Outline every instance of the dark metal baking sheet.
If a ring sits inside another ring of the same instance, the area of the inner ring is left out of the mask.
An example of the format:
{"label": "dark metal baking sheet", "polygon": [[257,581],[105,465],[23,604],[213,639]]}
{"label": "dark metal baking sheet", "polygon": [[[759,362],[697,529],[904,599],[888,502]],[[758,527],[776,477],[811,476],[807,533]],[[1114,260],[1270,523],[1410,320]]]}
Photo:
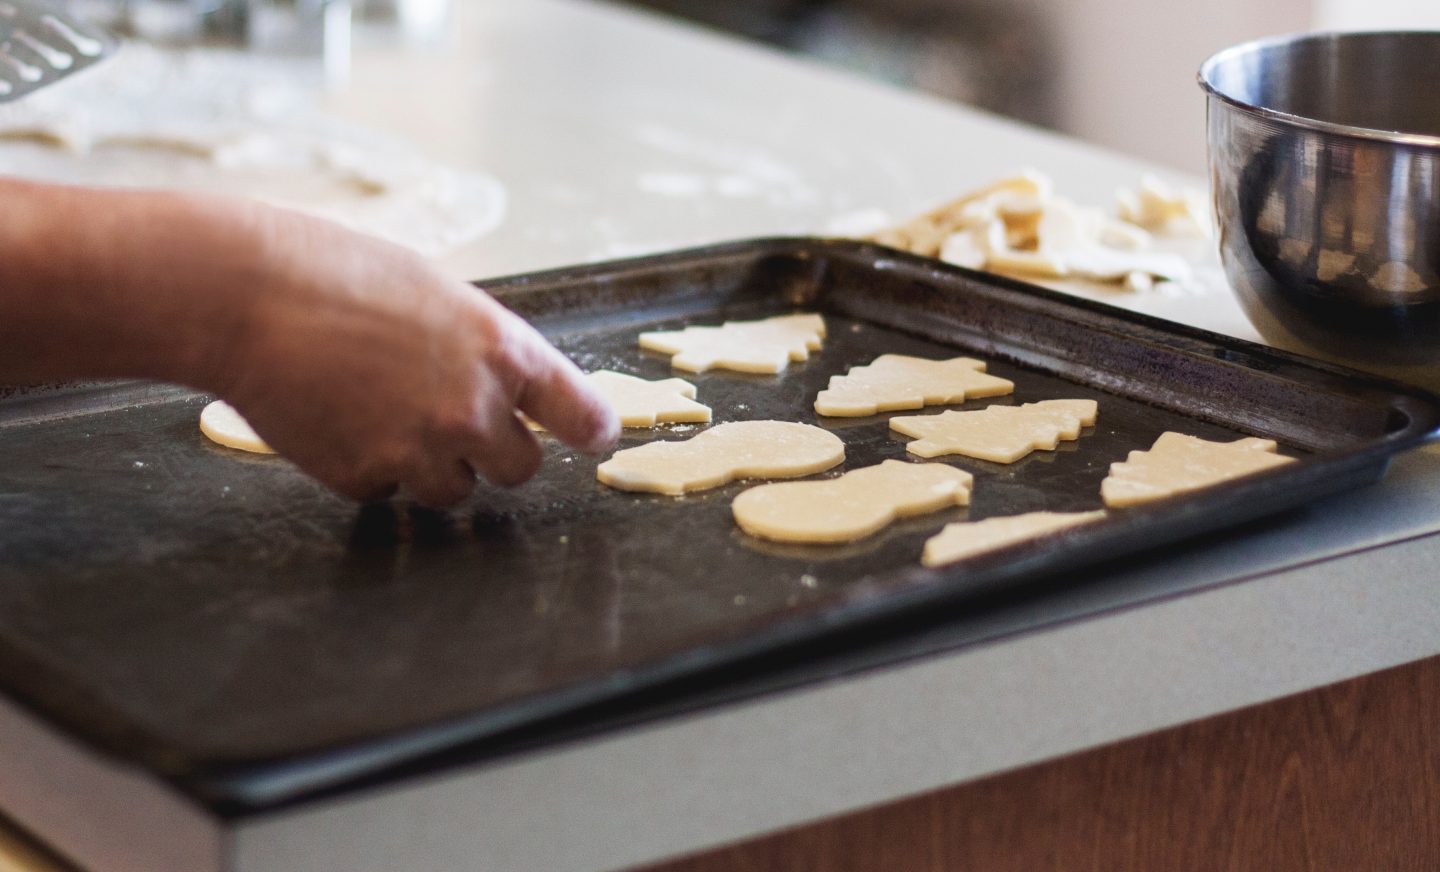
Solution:
{"label": "dark metal baking sheet", "polygon": [[[1440,409],[1431,395],[1239,342],[865,244],[801,239],[756,241],[486,282],[485,287],[538,324],[585,369],[613,368],[651,378],[672,374],[665,359],[634,347],[637,330],[801,310],[824,312],[831,333],[824,350],[776,378],[719,372],[690,376],[719,421],[775,417],[815,422],[809,403],[830,376],[887,351],[934,357],[977,353],[1018,386],[1006,403],[1079,396],[1099,399],[1100,421],[1077,441],[1007,466],[953,459],[977,477],[972,506],[900,523],[868,541],[841,547],[785,547],[756,541],[735,530],[727,507],[743,483],[679,499],[614,492],[594,482],[594,460],[553,445],[537,480],[509,492],[484,487],[459,510],[435,514],[395,502],[360,508],[330,495],[278,459],[239,454],[207,443],[194,425],[204,397],[177,389],[133,385],[23,394],[0,401],[0,688],[41,715],[105,751],[144,765],[227,814],[261,809],[366,779],[542,723],[573,731],[597,711],[663,688],[679,690],[727,670],[788,669],[837,641],[993,607],[1007,595],[1075,574],[1079,568],[1244,522],[1379,478],[1391,454],[1434,437]],[[921,543],[948,521],[1028,511],[1095,509],[1107,466],[1170,428],[1209,438],[1268,435],[1303,462],[1161,505],[1121,512],[1100,524],[939,572],[918,566]],[[820,422],[847,441],[846,470],[906,454],[882,416]],[[624,444],[689,437],[693,432],[627,433]]]}

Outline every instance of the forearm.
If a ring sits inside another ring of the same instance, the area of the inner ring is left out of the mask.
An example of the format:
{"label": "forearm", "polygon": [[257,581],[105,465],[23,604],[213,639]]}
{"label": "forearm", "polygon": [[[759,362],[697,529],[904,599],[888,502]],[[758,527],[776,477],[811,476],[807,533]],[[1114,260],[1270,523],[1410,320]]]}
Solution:
{"label": "forearm", "polygon": [[139,377],[176,381],[212,389],[223,367],[224,351],[245,328],[248,306],[238,290],[256,244],[257,229],[247,208],[184,195],[83,189],[27,183],[0,177],[0,384],[102,377]]}
{"label": "forearm", "polygon": [[476,289],[441,274],[413,252],[300,214],[243,202],[201,197],[32,185],[0,178],[0,384],[128,375],[177,382],[218,394],[235,405],[271,447],[335,490],[361,500],[401,487],[428,505],[450,505],[472,491],[477,471],[496,483],[517,484],[541,464],[542,447],[516,414],[523,412],[573,447],[594,452],[612,445],[620,430],[614,411],[573,365],[529,326]]}

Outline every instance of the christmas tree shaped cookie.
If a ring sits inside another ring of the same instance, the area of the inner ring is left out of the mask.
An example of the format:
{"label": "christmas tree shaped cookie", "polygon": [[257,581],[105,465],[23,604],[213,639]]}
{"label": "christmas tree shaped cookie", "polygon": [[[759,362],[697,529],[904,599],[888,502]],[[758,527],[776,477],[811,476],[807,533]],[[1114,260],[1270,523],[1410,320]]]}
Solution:
{"label": "christmas tree shaped cookie", "polygon": [[660,423],[705,423],[711,420],[711,409],[695,400],[697,389],[690,382],[677,378],[652,381],[608,370],[600,370],[588,374],[587,378],[613,406],[624,427],[653,427]]}
{"label": "christmas tree shaped cookie", "polygon": [[927,458],[951,454],[957,454],[998,463],[1012,463],[1038,449],[1054,450],[1060,440],[1073,440],[1079,437],[1082,427],[1092,425],[1097,416],[1097,403],[1093,400],[1050,400],[1013,407],[992,406],[976,411],[950,411],[935,415],[895,417],[890,422],[891,429],[917,439],[906,446],[908,452]]}
{"label": "christmas tree shaped cookie", "polygon": [[[585,374],[587,380],[613,407],[624,428],[652,428],[663,423],[707,423],[712,419],[711,409],[695,400],[697,388],[689,382],[678,378],[650,381],[638,377],[609,370],[600,370]],[[525,416],[525,423],[533,430],[545,430],[543,426]]]}
{"label": "christmas tree shaped cookie", "polygon": [[1277,454],[1277,445],[1272,439],[1246,438],[1227,443],[1209,441],[1177,432],[1164,432],[1148,451],[1131,451],[1125,461],[1112,464],[1108,475],[1101,485],[1102,501],[1109,507],[1124,507],[1150,502],[1294,462],[1293,458]]}
{"label": "christmas tree shaped cookie", "polygon": [[984,361],[963,357],[946,360],[933,360],[886,353],[867,365],[851,368],[847,374],[832,377],[827,388],[818,393],[814,407],[818,414],[836,417],[860,417],[886,411],[918,409],[925,406],[962,402],[969,399],[1007,395],[1013,391],[1015,385],[1008,380],[988,375]]}
{"label": "christmas tree shaped cookie", "polygon": [[675,331],[653,331],[639,334],[639,344],[642,348],[672,355],[671,367],[692,372],[722,369],[753,373],[772,374],[782,372],[790,362],[807,360],[810,352],[821,348],[826,332],[822,316],[815,314],[794,314],[753,321],[730,321],[718,326],[694,326]]}

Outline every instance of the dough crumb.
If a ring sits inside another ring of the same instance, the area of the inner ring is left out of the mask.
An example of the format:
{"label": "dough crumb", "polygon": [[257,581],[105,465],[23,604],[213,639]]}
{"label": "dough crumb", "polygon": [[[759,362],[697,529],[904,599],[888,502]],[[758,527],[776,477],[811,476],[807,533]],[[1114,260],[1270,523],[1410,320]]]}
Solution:
{"label": "dough crumb", "polygon": [[223,401],[217,400],[205,406],[200,415],[200,429],[205,436],[220,445],[239,450],[256,453],[271,454],[276,453],[255,432],[244,418],[231,406]]}

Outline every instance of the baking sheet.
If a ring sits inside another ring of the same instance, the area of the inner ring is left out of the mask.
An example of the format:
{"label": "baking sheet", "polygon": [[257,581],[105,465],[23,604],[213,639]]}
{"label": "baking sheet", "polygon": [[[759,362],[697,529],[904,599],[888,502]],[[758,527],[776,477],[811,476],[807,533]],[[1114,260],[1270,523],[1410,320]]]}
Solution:
{"label": "baking sheet", "polygon": [[[585,369],[612,368],[654,379],[672,374],[665,358],[634,347],[637,331],[803,310],[824,312],[831,333],[824,350],[778,377],[715,372],[691,376],[718,422],[769,417],[816,422],[809,403],[830,376],[888,351],[932,357],[977,354],[1018,385],[1014,396],[962,406],[1087,397],[1100,401],[1100,420],[1077,440],[1006,467],[962,458],[947,460],[977,476],[972,506],[905,521],[854,546],[781,546],[750,539],[732,525],[728,505],[743,483],[681,498],[614,492],[594,482],[595,461],[554,444],[537,480],[511,491],[483,488],[457,511],[433,513],[397,501],[361,508],[328,494],[279,459],[242,454],[207,443],[195,425],[204,397],[177,389],[140,386],[25,393],[0,402],[0,686],[31,709],[106,751],[150,768],[225,813],[254,811],[401,771],[408,765],[544,723],[574,731],[597,712],[667,687],[678,692],[726,669],[786,669],[841,639],[974,613],[1041,583],[1058,584],[1084,566],[1237,524],[1378,478],[1391,453],[1433,437],[1440,414],[1432,396],[1259,348],[857,242],[764,240],[489,282],[486,287],[538,324]],[[1030,511],[1095,509],[1107,466],[1170,428],[1209,438],[1268,435],[1304,462],[1170,503],[1119,513],[1104,523],[943,571],[918,566],[921,543],[948,521]],[[819,421],[847,441],[846,470],[907,455],[883,416]],[[627,432],[623,445],[692,436],[695,431]]]}

